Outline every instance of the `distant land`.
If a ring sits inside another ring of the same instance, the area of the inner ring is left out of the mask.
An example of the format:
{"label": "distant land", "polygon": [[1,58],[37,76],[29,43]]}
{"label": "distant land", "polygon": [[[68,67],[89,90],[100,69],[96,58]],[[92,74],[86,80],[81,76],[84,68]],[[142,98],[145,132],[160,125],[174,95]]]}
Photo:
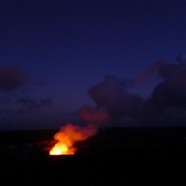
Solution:
{"label": "distant land", "polygon": [[163,127],[147,128],[149,127],[131,128],[116,127],[114,128],[109,127],[100,129],[98,133],[85,141],[74,144],[78,149],[77,153],[72,156],[49,156],[48,151],[54,143],[53,137],[57,130],[12,131],[0,131],[0,173],[1,177],[0,182],[1,185],[84,185],[172,185],[179,185],[186,184],[184,170],[186,163],[186,127]]}

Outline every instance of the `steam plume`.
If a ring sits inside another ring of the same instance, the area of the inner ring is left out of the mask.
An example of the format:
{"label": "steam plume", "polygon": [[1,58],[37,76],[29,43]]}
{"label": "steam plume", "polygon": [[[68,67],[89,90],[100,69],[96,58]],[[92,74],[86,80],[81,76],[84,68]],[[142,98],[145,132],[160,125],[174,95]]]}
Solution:
{"label": "steam plume", "polygon": [[[181,118],[183,115],[186,119],[186,59],[181,56],[177,56],[177,64],[169,64],[165,63],[161,60],[156,61],[150,65],[141,73],[134,78],[134,80],[124,82],[114,76],[106,76],[104,80],[94,85],[88,89],[88,93],[91,98],[96,102],[96,106],[94,107],[87,105],[82,106],[80,110],[80,117],[88,124],[84,127],[81,127],[70,124],[68,124],[62,128],[55,136],[55,138],[58,142],[51,151],[54,155],[60,148],[60,154],[62,150],[66,153],[70,153],[74,152],[73,144],[78,141],[82,141],[95,134],[100,126],[100,124],[104,123],[109,120],[125,117],[132,118],[137,118],[142,120],[148,118],[153,119],[151,120],[155,125],[154,119],[158,117],[165,116],[169,116],[170,113],[175,115],[176,117],[181,114]],[[158,72],[157,74],[165,80],[158,84],[154,89],[152,94],[148,100],[144,100],[138,95],[132,93],[128,91],[128,87],[145,82],[154,72]]]}
{"label": "steam plume", "polygon": [[136,117],[137,113],[138,109],[139,110],[142,103],[142,98],[138,95],[136,95],[127,91],[127,90],[123,85],[123,83],[119,81],[120,80],[113,76],[106,76],[103,81],[95,85],[88,89],[88,92],[91,98],[94,100],[98,107],[105,107],[105,108],[112,117],[119,117],[127,115],[127,116]]}
{"label": "steam plume", "polygon": [[104,123],[109,119],[109,115],[108,112],[105,107],[100,107],[102,106],[98,107],[99,106],[93,107],[89,105],[85,105],[81,107],[80,111],[80,115],[81,119],[83,119],[87,123],[95,125],[103,124]]}

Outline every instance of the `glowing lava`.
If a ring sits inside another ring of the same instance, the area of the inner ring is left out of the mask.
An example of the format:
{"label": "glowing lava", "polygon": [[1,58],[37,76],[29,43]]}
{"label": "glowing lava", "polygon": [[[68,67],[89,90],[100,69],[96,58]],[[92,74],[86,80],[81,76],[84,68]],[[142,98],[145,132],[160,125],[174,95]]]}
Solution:
{"label": "glowing lava", "polygon": [[64,144],[60,143],[56,143],[52,149],[50,150],[49,154],[52,155],[73,155],[75,153],[76,149],[74,148],[70,148],[70,149]]}
{"label": "glowing lava", "polygon": [[58,142],[52,148],[49,153],[51,155],[74,155],[77,149],[74,147],[73,146],[76,142],[85,140],[93,135],[97,132],[97,129],[95,127],[91,126],[81,127],[76,125],[70,124],[68,124],[63,127],[55,134],[54,139]]}

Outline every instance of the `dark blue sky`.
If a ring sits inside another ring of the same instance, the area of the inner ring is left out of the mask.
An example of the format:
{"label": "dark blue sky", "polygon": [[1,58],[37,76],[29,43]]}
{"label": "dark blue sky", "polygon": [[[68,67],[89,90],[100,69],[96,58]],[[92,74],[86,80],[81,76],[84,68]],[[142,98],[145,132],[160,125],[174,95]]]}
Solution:
{"label": "dark blue sky", "polygon": [[[60,126],[61,123],[72,120],[73,114],[78,111],[82,104],[94,104],[87,91],[91,86],[103,80],[106,75],[113,75],[118,78],[125,79],[132,78],[141,72],[149,65],[158,59],[163,58],[167,62],[174,63],[178,54],[184,54],[186,49],[186,1],[177,0],[173,1],[154,0],[148,1],[133,0],[129,1],[67,1],[57,0],[19,1],[13,0],[6,1],[0,0],[0,68],[13,67],[22,71],[28,78],[23,86],[17,86],[15,90],[7,91],[1,87],[0,129],[54,128]],[[144,97],[150,96],[153,88],[157,82],[147,80],[145,83],[132,88],[131,91],[135,92]],[[21,102],[21,106],[17,104]]]}

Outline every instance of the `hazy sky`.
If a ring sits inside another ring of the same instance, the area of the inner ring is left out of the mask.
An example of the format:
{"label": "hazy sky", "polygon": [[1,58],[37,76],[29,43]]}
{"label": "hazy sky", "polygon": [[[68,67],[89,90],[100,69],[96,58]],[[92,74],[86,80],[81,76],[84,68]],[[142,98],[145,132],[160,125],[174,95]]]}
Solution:
{"label": "hazy sky", "polygon": [[[151,64],[157,60],[162,58],[165,62],[172,63],[176,63],[176,57],[180,54],[185,54],[186,50],[186,43],[185,39],[186,33],[186,1],[178,0],[173,1],[155,0],[150,0],[143,1],[137,0],[125,1],[103,0],[99,1],[87,0],[82,1],[74,0],[67,1],[59,0],[29,0],[25,1],[7,0],[0,0],[0,129],[55,128],[59,126],[64,122],[73,120],[74,116],[82,105],[86,104],[95,105],[87,90],[94,85],[103,81],[105,76],[111,75],[124,82],[125,79],[132,79],[136,77],[141,73]],[[145,98],[151,97],[153,89],[160,79],[157,78],[151,79],[147,76],[144,82],[132,87],[127,91],[136,93]]]}

